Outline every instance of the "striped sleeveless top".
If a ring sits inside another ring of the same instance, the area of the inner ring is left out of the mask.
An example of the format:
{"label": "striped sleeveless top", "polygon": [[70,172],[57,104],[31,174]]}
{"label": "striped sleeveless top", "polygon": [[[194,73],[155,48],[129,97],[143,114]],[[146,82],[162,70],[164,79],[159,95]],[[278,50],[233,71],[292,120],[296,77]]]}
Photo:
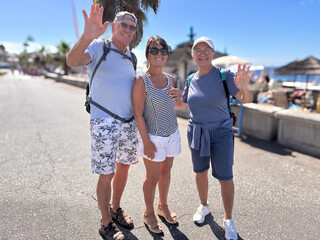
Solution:
{"label": "striped sleeveless top", "polygon": [[147,129],[149,134],[157,136],[167,137],[176,132],[178,125],[174,109],[175,102],[167,93],[169,86],[173,86],[173,80],[171,75],[165,73],[168,83],[166,87],[161,89],[156,88],[151,81],[145,72],[143,72],[138,75],[143,79],[145,85],[146,91],[146,96],[144,108],[144,119],[146,123]]}

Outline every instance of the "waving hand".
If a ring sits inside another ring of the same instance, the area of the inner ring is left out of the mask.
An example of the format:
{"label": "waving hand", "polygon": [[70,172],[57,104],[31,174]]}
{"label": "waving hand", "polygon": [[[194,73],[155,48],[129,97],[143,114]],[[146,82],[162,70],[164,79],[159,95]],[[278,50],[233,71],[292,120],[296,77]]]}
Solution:
{"label": "waving hand", "polygon": [[246,64],[243,65],[241,70],[241,66],[239,63],[238,67],[238,71],[236,77],[234,77],[234,81],[237,88],[241,90],[242,89],[247,89],[248,86],[251,78],[253,76],[254,72],[253,72],[249,75],[250,66],[246,67]]}
{"label": "waving hand", "polygon": [[84,33],[88,38],[93,39],[97,38],[103,34],[106,30],[109,24],[110,23],[106,21],[103,25],[102,23],[103,13],[104,10],[102,6],[101,9],[99,4],[92,4],[91,6],[91,10],[89,18],[85,10],[82,11],[85,20],[85,24]]}

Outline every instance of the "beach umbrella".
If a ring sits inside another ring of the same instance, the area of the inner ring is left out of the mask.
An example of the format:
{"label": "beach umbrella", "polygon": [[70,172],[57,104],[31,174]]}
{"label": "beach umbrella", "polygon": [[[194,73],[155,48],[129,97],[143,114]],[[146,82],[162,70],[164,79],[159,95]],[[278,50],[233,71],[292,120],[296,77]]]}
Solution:
{"label": "beach umbrella", "polygon": [[312,75],[320,75],[320,60],[317,59],[312,56],[310,56],[302,61],[296,60],[286,65],[281,67],[276,70],[278,75],[295,75],[293,76],[300,75],[306,75],[307,77],[307,83],[309,80],[309,76]]}
{"label": "beach umbrella", "polygon": [[245,64],[250,64],[250,61],[247,60],[236,56],[228,55],[227,56],[223,56],[212,60],[212,64],[217,67],[221,67],[225,68],[232,65]]}
{"label": "beach umbrella", "polygon": [[[277,74],[281,75],[282,74],[289,75],[293,75],[295,76],[294,81],[296,80],[296,75],[306,75],[307,77],[306,81],[305,88],[307,91],[309,80],[309,76],[312,75],[320,75],[320,60],[317,59],[312,56],[309,56],[309,57],[301,61],[297,60],[277,69]],[[294,83],[294,87],[296,86]],[[304,94],[304,98],[306,97]],[[303,107],[304,109],[304,105],[303,103]]]}

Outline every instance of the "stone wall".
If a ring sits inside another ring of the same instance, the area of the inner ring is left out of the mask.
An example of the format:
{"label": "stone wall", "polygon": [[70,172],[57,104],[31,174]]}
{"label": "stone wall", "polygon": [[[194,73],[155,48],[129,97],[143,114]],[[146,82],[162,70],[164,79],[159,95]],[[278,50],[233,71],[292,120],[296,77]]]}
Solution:
{"label": "stone wall", "polygon": [[277,120],[279,118],[278,136],[277,140],[279,144],[316,156],[320,156],[320,114],[304,112],[300,111],[296,111],[288,109],[276,113]]}
{"label": "stone wall", "polygon": [[[275,116],[276,112],[283,110],[282,108],[267,104],[257,104],[252,103],[243,105],[242,129],[242,134],[255,137],[259,139],[266,140],[271,140],[276,138],[278,127],[278,120]],[[237,117],[236,127],[239,127],[239,123],[240,121],[239,116],[240,108],[239,104],[231,107],[235,113]]]}

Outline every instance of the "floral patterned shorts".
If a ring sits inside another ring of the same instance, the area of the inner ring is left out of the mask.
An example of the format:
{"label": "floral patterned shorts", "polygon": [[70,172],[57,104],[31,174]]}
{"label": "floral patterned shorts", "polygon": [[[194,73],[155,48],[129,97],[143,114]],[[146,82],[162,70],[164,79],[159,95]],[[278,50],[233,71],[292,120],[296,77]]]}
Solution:
{"label": "floral patterned shorts", "polygon": [[138,162],[138,158],[136,156],[138,141],[138,132],[135,119],[128,123],[123,123],[120,121],[113,118],[98,118],[90,120],[91,139],[92,141],[91,145],[92,159],[91,163],[92,169],[92,173],[103,175],[114,173],[116,170],[116,162],[129,165],[135,164]]}

